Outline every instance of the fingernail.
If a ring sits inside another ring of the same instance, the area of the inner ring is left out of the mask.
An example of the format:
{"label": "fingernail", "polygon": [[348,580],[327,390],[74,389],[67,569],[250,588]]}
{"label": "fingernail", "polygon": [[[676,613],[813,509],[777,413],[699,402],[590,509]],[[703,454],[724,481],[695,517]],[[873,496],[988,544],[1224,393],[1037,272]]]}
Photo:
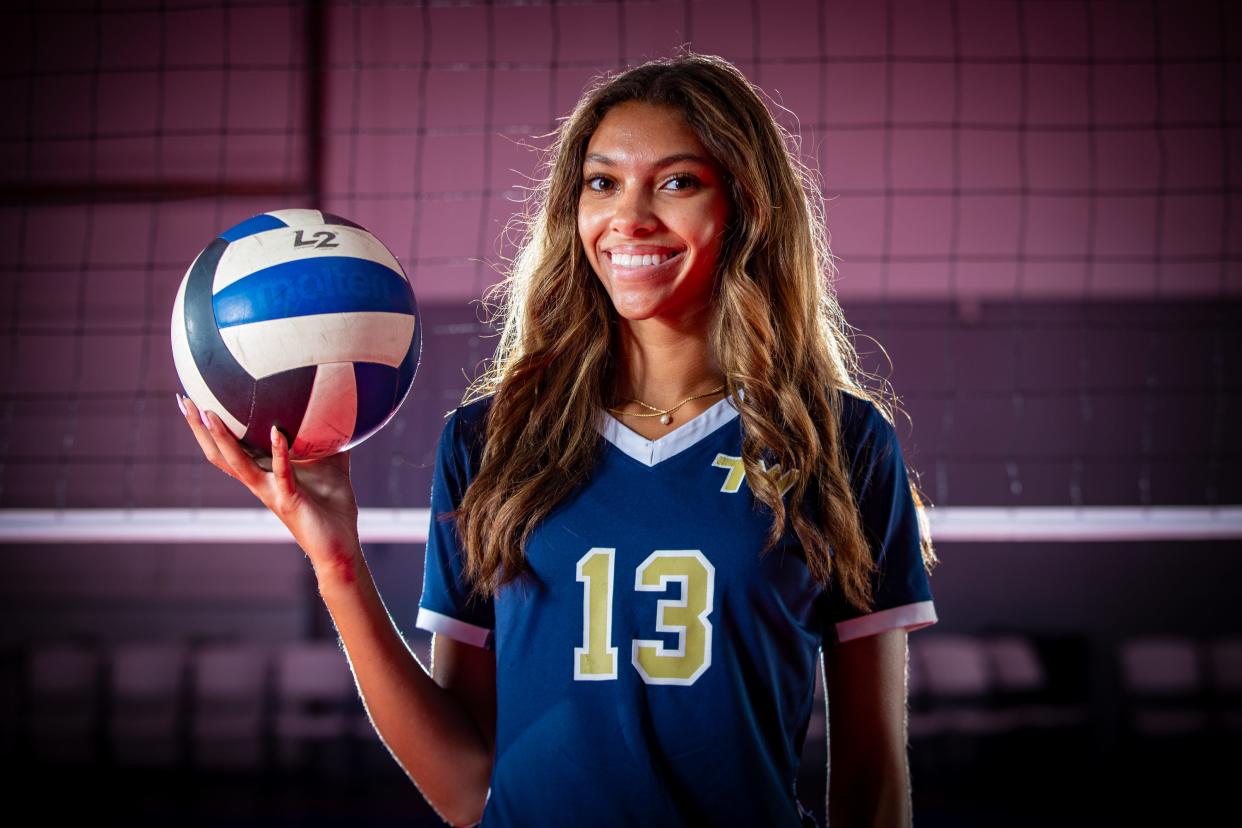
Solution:
{"label": "fingernail", "polygon": [[206,428],[210,430],[211,428],[211,423],[208,417],[207,411],[201,408],[199,412],[201,420]]}
{"label": "fingernail", "polygon": [[270,441],[273,446],[278,445],[280,437],[277,427],[273,424],[271,427],[271,434]]}
{"label": "fingernail", "polygon": [[182,415],[184,416],[188,413],[182,400],[181,395],[178,393],[175,395],[178,407],[180,410]]}

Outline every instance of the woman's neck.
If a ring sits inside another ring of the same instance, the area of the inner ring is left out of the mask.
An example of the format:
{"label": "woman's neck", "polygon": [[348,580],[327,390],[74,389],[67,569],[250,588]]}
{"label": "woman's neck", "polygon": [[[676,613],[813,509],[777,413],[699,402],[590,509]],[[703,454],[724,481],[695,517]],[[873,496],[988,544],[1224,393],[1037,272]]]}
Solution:
{"label": "woman's neck", "polygon": [[[620,400],[636,399],[660,408],[669,408],[690,397],[712,391],[724,384],[724,372],[720,369],[708,343],[706,326],[696,329],[680,329],[669,326],[659,319],[632,321],[622,319],[622,346],[621,365],[615,380],[615,389]],[[701,399],[709,405],[719,400],[719,394]]]}

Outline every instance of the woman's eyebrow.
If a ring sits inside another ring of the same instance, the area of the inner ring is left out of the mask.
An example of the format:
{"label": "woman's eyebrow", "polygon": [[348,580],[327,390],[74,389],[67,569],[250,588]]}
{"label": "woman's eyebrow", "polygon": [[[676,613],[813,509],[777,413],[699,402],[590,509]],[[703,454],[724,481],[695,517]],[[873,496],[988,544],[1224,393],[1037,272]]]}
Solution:
{"label": "woman's eyebrow", "polygon": [[[692,152],[682,152],[667,156],[656,161],[652,166],[659,168],[673,164],[687,161],[709,166],[711,162],[707,159]],[[584,162],[594,162],[609,166],[613,166],[616,162],[607,156],[599,153],[589,153],[584,157]]]}

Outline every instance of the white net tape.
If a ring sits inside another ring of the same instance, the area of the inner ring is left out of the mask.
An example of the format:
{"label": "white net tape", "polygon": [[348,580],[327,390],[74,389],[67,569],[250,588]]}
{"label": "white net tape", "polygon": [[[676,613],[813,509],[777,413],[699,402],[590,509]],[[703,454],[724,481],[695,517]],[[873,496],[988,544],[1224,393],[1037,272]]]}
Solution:
{"label": "white net tape", "polygon": [[[932,538],[937,542],[1040,542],[1214,540],[1242,538],[1242,506],[1221,507],[941,507],[927,512]],[[263,509],[202,508],[198,509],[13,509],[0,511],[0,543],[183,543],[228,541],[262,543],[292,542],[290,533],[273,514]],[[429,509],[362,508],[359,517],[359,531],[363,543],[426,543]]]}

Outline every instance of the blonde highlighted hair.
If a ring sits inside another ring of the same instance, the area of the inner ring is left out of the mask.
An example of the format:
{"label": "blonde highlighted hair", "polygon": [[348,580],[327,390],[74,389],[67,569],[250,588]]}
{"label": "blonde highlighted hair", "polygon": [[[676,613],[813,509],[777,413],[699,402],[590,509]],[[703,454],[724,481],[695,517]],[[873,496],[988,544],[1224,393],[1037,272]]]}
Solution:
{"label": "blonde highlighted hair", "polygon": [[[840,429],[844,390],[871,401],[891,424],[894,416],[882,393],[867,391],[860,380],[877,380],[862,370],[833,287],[835,277],[818,182],[800,159],[788,133],[773,118],[756,87],[724,58],[690,52],[598,76],[587,88],[545,152],[542,177],[513,221],[521,231],[518,252],[491,293],[501,334],[489,367],[467,389],[462,405],[494,394],[485,422],[481,464],[456,511],[440,517],[456,520],[464,557],[464,575],[476,596],[490,595],[528,571],[524,545],[534,527],[589,478],[603,444],[595,425],[599,409],[616,404],[613,384],[619,364],[618,315],[585,256],[576,223],[583,163],[589,140],[608,111],[622,102],[638,101],[677,109],[725,172],[734,214],[722,243],[714,285],[709,340],[741,420],[745,477],[755,497],[768,506],[774,518],[762,555],[776,547],[790,524],[802,547],[809,571],[825,587],[834,579],[845,600],[863,612],[872,610],[875,567],[852,493]],[[784,469],[798,469],[787,511],[779,480],[759,466],[761,454]],[[922,556],[929,570],[937,561],[929,534],[922,532]],[[804,514],[804,496],[818,514]],[[911,479],[915,504],[924,502]]]}

